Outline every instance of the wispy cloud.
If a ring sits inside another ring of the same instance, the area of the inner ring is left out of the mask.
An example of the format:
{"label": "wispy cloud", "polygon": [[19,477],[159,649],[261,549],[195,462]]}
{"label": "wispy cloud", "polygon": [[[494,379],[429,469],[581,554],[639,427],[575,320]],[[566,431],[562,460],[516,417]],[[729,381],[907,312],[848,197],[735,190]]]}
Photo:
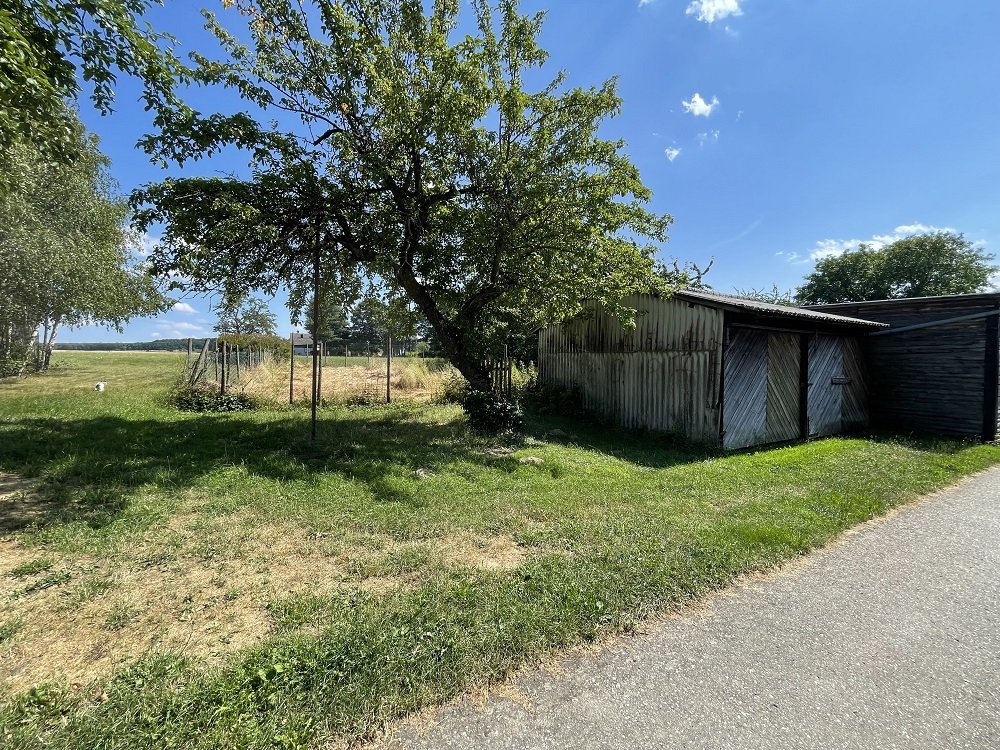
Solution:
{"label": "wispy cloud", "polygon": [[184,313],[189,314],[197,314],[198,311],[188,303],[181,302],[177,302],[172,306],[172,311]]}
{"label": "wispy cloud", "polygon": [[803,264],[841,255],[846,252],[857,248],[861,243],[876,248],[881,248],[908,236],[938,231],[956,231],[949,227],[939,227],[918,223],[896,226],[891,232],[880,234],[873,234],[869,239],[838,239],[830,238],[817,241],[813,248],[803,251],[781,251],[775,254],[782,257],[790,263]]}
{"label": "wispy cloud", "polygon": [[698,133],[696,137],[700,148],[703,148],[706,143],[710,141],[718,141],[720,134],[719,129],[705,132]]}
{"label": "wispy cloud", "polygon": [[710,102],[706,102],[699,93],[695,92],[692,96],[690,100],[681,102],[684,111],[696,116],[708,117],[720,103],[717,97],[713,96]]}
{"label": "wispy cloud", "polygon": [[157,331],[153,331],[150,335],[153,340],[157,339],[162,337],[162,336],[161,332]]}
{"label": "wispy cloud", "polygon": [[[740,4],[742,0],[693,0],[686,9],[686,14],[695,16],[697,20],[710,24],[728,17],[742,15]],[[646,3],[650,0],[640,0],[640,6]]]}
{"label": "wispy cloud", "polygon": [[135,256],[141,258],[145,258],[149,256],[160,239],[158,236],[152,235],[146,232],[137,233],[132,234],[133,237],[130,248]]}
{"label": "wispy cloud", "polygon": [[668,161],[673,162],[680,154],[682,149],[675,147],[668,147],[664,152]]}
{"label": "wispy cloud", "polygon": [[194,324],[186,322],[181,322],[169,321],[168,324],[176,331],[199,332],[205,331],[205,327],[202,325]]}
{"label": "wispy cloud", "polygon": [[748,236],[763,223],[763,217],[759,217],[741,231],[735,235],[715,243],[707,248],[709,250],[714,250],[741,240]]}

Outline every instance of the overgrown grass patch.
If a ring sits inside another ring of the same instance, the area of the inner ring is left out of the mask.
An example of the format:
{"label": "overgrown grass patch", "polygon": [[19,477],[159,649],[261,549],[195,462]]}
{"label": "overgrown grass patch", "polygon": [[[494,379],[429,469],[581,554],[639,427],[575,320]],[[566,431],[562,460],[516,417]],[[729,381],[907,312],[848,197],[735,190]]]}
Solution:
{"label": "overgrown grass patch", "polygon": [[[828,440],[728,456],[663,438],[625,433],[552,418],[529,420],[525,437],[489,438],[470,433],[457,406],[412,404],[323,410],[317,443],[309,443],[306,411],[291,408],[218,415],[181,414],[163,404],[173,360],[136,354],[108,356],[62,355],[57,373],[0,390],[0,472],[32,481],[31,506],[8,516],[0,545],[0,596],[9,610],[0,624],[7,692],[0,709],[0,745],[5,747],[238,748],[301,747],[364,737],[405,713],[497,679],[554,649],[629,629],[645,616],[679,606],[736,578],[807,553],[849,527],[1000,460],[998,447],[888,438]],[[90,380],[108,380],[108,392],[93,393]],[[54,574],[68,578],[25,592]],[[557,426],[568,436],[556,441],[545,436]],[[526,455],[542,460],[537,466],[519,463]]]}

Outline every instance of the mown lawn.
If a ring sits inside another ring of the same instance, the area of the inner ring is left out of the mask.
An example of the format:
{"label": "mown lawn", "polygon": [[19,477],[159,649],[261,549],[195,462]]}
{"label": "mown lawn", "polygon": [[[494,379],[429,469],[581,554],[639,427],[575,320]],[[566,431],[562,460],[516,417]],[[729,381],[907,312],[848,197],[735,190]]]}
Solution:
{"label": "mown lawn", "polygon": [[[414,404],[323,411],[317,444],[308,443],[307,410],[278,408],[246,414],[200,415],[175,413],[162,400],[182,358],[165,354],[69,352],[57,356],[57,369],[46,376],[0,387],[0,683],[0,747],[243,748],[304,747],[363,738],[408,712],[495,680],[551,650],[631,628],[645,616],[679,606],[748,572],[771,567],[825,543],[844,529],[1000,460],[997,446],[878,439],[834,439],[726,457],[666,440],[557,420],[531,420],[523,441],[470,436],[457,407]],[[110,382],[106,393],[91,390],[98,379]],[[540,465],[519,463],[528,455],[544,460]],[[557,426],[570,438],[546,437]]]}

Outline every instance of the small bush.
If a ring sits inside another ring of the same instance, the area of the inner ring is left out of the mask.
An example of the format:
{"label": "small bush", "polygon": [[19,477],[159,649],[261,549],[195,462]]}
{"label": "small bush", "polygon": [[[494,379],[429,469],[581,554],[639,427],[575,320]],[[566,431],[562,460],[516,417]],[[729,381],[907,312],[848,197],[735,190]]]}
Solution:
{"label": "small bush", "polygon": [[468,417],[469,426],[476,431],[493,434],[507,432],[518,432],[524,427],[523,413],[519,404],[499,394],[488,391],[468,389],[462,401],[462,405]]}
{"label": "small bush", "polygon": [[574,385],[568,387],[564,386],[541,383],[536,379],[524,388],[522,392],[522,400],[526,408],[540,415],[565,416],[579,417],[585,414],[582,394],[578,386]]}
{"label": "small bush", "polygon": [[451,374],[442,384],[433,401],[439,404],[454,404],[463,405],[468,391],[468,385],[466,380],[456,371]]}
{"label": "small bush", "polygon": [[175,389],[170,396],[170,401],[173,406],[180,411],[198,412],[228,412],[249,411],[256,408],[256,404],[251,397],[243,393],[228,393],[224,394],[212,388],[186,386]]}

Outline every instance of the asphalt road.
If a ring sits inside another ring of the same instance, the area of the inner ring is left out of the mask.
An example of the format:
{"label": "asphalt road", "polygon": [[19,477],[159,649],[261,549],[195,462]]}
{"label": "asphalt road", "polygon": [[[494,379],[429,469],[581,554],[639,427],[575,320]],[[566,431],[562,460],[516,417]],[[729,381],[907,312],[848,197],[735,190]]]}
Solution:
{"label": "asphalt road", "polygon": [[806,749],[849,748],[854,749],[991,750],[1000,748],[1000,470],[993,470],[864,527],[775,577],[747,584],[713,598],[707,606],[657,625],[646,635],[620,641],[604,652],[568,657],[559,673],[532,672],[515,679],[509,690],[516,698],[491,698],[483,707],[466,700],[441,709],[430,726],[403,726],[386,742],[392,748],[532,749],[605,748]]}

